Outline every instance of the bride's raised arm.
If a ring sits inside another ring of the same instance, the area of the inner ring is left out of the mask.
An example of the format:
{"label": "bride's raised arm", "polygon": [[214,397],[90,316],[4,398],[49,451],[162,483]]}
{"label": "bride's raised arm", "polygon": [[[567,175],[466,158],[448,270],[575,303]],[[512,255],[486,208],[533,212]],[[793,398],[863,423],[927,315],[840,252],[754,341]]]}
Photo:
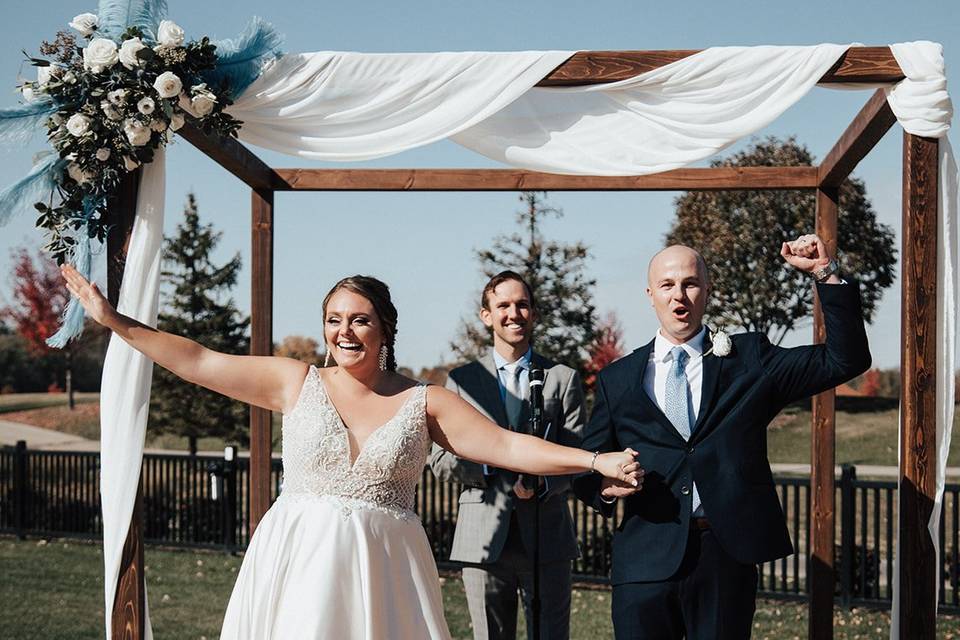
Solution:
{"label": "bride's raised arm", "polygon": [[431,437],[437,444],[460,457],[476,462],[514,471],[536,475],[563,475],[592,471],[639,487],[644,472],[635,461],[636,452],[630,449],[620,452],[598,454],[580,449],[562,446],[545,440],[507,430],[493,423],[455,393],[437,386],[429,386],[427,394],[427,419]]}
{"label": "bride's raised arm", "polygon": [[238,400],[273,411],[289,412],[295,404],[308,369],[306,364],[293,359],[268,356],[244,356],[220,353],[207,348],[190,339],[151,328],[116,311],[94,284],[89,282],[71,266],[63,266],[61,270],[71,294],[77,298],[90,318],[111,330],[133,347],[161,366],[183,379]]}

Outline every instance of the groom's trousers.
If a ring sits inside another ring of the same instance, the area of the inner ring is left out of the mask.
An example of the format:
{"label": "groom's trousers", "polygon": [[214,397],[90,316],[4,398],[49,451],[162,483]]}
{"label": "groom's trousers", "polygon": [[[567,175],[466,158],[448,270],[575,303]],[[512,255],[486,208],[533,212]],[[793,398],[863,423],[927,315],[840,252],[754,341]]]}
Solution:
{"label": "groom's trousers", "polygon": [[750,638],[756,603],[757,565],[739,563],[723,550],[710,530],[692,529],[680,568],[672,577],[664,581],[629,583],[613,586],[612,613],[616,640],[741,640]]}
{"label": "groom's trousers", "polygon": [[[464,563],[462,574],[475,640],[516,640],[518,605],[518,589],[523,602],[527,625],[527,639],[533,640],[531,627],[533,587],[533,564],[523,545],[515,513],[511,517],[507,540],[499,558],[495,562],[478,564]],[[571,590],[571,561],[565,560],[540,564],[541,640],[568,640]]]}

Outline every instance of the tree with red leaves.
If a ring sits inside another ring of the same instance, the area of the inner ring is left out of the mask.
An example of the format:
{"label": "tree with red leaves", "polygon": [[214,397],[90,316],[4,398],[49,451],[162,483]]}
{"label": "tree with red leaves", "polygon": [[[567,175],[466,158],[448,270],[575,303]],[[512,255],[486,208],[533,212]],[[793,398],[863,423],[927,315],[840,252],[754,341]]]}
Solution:
{"label": "tree with red leaves", "polygon": [[[69,300],[69,293],[55,263],[38,251],[36,261],[25,247],[12,251],[13,269],[13,303],[0,311],[0,317],[10,322],[15,330],[25,341],[33,354],[38,357],[47,354],[50,350],[45,341],[57,331],[61,316]],[[75,407],[72,379],[73,342],[64,349],[65,361],[65,384],[70,410]],[[57,381],[52,381],[51,390],[58,387]]]}
{"label": "tree with red leaves", "polygon": [[615,312],[610,311],[600,320],[595,329],[595,337],[588,349],[589,358],[585,366],[585,376],[584,383],[588,391],[593,391],[597,375],[603,368],[624,355],[623,340],[623,329]]}

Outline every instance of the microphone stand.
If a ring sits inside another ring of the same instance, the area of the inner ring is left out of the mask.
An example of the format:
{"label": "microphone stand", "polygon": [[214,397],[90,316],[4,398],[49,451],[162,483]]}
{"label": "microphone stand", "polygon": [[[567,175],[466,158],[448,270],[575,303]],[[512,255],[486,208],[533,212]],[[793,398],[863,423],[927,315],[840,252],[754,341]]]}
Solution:
{"label": "microphone stand", "polygon": [[[541,476],[532,476],[534,496],[534,538],[532,554],[533,576],[532,620],[527,623],[531,625],[532,637],[536,640],[540,640],[541,636],[540,565],[540,550],[541,508],[539,492]],[[530,420],[531,434],[537,438],[542,438],[544,370],[536,368],[531,368],[529,375],[531,416]]]}

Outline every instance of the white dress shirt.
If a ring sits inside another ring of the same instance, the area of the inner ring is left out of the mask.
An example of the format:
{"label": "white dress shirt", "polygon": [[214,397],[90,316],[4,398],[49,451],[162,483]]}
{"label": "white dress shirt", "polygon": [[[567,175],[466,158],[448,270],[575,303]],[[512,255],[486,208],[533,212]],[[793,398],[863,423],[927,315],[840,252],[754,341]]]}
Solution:
{"label": "white dress shirt", "polygon": [[[702,327],[700,332],[682,345],[676,345],[665,338],[659,329],[655,338],[654,347],[651,351],[646,367],[643,379],[644,391],[663,412],[666,406],[665,397],[666,380],[673,364],[672,348],[680,346],[687,352],[689,358],[684,369],[688,384],[688,393],[689,423],[692,431],[698,418],[702,393],[702,357],[706,328]],[[693,517],[703,517],[704,513],[696,486],[691,481],[693,497]]]}

